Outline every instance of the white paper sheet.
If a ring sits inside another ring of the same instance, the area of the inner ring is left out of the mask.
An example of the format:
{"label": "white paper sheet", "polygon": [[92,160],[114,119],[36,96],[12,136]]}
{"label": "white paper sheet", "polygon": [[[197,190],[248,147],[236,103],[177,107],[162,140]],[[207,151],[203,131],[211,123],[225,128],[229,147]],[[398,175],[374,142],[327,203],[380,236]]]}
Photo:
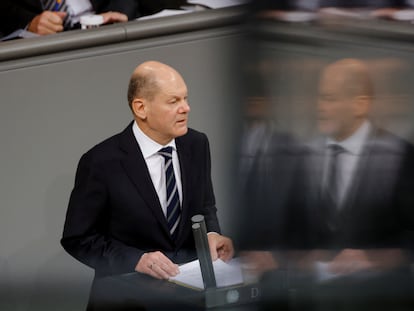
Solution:
{"label": "white paper sheet", "polygon": [[402,9],[404,10],[399,10],[393,13],[391,16],[393,19],[403,21],[413,21],[414,19],[414,9]]}
{"label": "white paper sheet", "polygon": [[137,20],[145,20],[149,19],[158,18],[169,16],[178,15],[187,13],[191,13],[191,11],[185,10],[177,10],[166,9],[154,14],[137,18]]}
{"label": "white paper sheet", "polygon": [[336,279],[342,275],[338,274],[337,274],[330,272],[329,268],[330,264],[330,262],[325,262],[317,261],[314,266],[316,274],[316,277],[317,281],[322,282],[326,282],[331,280]]}
{"label": "white paper sheet", "polygon": [[[215,275],[217,287],[222,287],[234,285],[243,283],[243,278],[241,266],[238,260],[233,260],[227,263],[219,259],[213,262],[213,267]],[[191,287],[199,289],[204,289],[204,286],[199,262],[200,261],[197,260],[184,264],[179,267],[180,272],[177,276],[170,278],[170,281],[174,282]]]}
{"label": "white paper sheet", "polygon": [[75,16],[80,16],[85,14],[86,13],[91,13],[93,12],[93,8],[90,2],[90,1],[69,0],[68,0],[66,0],[66,3],[70,8]]}
{"label": "white paper sheet", "polygon": [[191,4],[197,4],[204,5],[210,8],[214,9],[232,6],[241,5],[246,3],[248,1],[244,0],[188,0],[187,2]]}

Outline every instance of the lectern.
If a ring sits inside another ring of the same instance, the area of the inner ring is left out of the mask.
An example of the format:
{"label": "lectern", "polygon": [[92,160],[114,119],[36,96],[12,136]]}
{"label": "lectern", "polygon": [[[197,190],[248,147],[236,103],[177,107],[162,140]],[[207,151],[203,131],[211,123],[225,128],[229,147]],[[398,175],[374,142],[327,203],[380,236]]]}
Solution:
{"label": "lectern", "polygon": [[209,248],[205,223],[203,215],[197,215],[192,218],[192,224],[197,254],[199,259],[205,290],[195,290],[169,281],[156,279],[145,274],[135,272],[95,279],[91,292],[88,311],[120,311],[141,310],[140,308],[151,311],[170,310],[190,311],[219,310],[231,311],[249,308],[261,298],[261,293],[258,284],[241,284],[232,286],[216,287],[216,281]]}
{"label": "lectern", "polygon": [[216,285],[216,281],[208,242],[206,226],[203,215],[196,215],[191,218],[192,222],[192,226],[195,243],[204,285],[205,289],[205,308],[224,307],[227,305],[251,303],[258,300],[260,296],[260,292],[258,284],[242,284],[218,288]]}

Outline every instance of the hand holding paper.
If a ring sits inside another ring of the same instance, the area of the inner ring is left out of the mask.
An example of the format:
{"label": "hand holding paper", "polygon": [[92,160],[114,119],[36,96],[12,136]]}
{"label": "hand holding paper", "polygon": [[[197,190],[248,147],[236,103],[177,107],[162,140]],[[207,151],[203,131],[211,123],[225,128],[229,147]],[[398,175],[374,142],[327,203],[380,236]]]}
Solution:
{"label": "hand holding paper", "polygon": [[[217,287],[222,287],[234,285],[243,283],[243,278],[241,266],[237,260],[233,260],[226,263],[220,259],[213,262],[213,267],[216,280],[217,284]],[[204,289],[203,279],[201,273],[200,264],[198,260],[197,260],[184,264],[179,267],[180,273],[176,276],[169,279],[171,281],[183,285],[198,289]]]}

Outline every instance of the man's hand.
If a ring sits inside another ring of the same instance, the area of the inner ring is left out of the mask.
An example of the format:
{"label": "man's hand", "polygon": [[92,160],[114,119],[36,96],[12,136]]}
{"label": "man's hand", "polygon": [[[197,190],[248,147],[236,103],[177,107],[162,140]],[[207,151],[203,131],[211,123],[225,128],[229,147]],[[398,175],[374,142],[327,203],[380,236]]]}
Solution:
{"label": "man's hand", "polygon": [[405,253],[402,249],[391,248],[389,249],[372,249],[368,250],[354,249],[344,249],[331,261],[330,268],[331,273],[346,274],[357,272],[364,270],[387,271],[409,264],[410,262]]}
{"label": "man's hand", "polygon": [[110,11],[111,12],[107,12],[100,14],[103,18],[104,19],[103,24],[115,23],[118,22],[127,22],[128,20],[128,19],[127,15],[118,12],[114,12]]}
{"label": "man's hand", "polygon": [[334,258],[330,264],[329,269],[332,273],[341,274],[349,274],[366,270],[369,270],[375,268],[375,265],[373,261],[369,259],[369,257],[366,252],[366,251],[358,249],[344,249]]}
{"label": "man's hand", "polygon": [[175,264],[168,258],[162,253],[159,251],[154,252],[144,253],[141,257],[138,263],[135,268],[135,271],[147,274],[155,278],[160,279],[168,279],[173,276],[176,276],[179,272],[178,265]]}
{"label": "man's hand", "polygon": [[222,259],[223,261],[227,261],[231,259],[232,258],[234,254],[234,250],[233,245],[231,239],[228,238],[217,233],[209,233],[208,236],[208,240],[211,256],[213,261],[214,261],[218,258]]}
{"label": "man's hand", "polygon": [[67,14],[66,12],[57,12],[45,11],[33,18],[28,27],[29,31],[40,35],[44,35],[51,34],[63,31],[64,27],[63,26],[63,21]]}
{"label": "man's hand", "polygon": [[271,252],[267,251],[246,251],[241,254],[242,261],[245,268],[248,272],[254,275],[259,276],[268,271],[276,270],[280,266],[276,260]]}

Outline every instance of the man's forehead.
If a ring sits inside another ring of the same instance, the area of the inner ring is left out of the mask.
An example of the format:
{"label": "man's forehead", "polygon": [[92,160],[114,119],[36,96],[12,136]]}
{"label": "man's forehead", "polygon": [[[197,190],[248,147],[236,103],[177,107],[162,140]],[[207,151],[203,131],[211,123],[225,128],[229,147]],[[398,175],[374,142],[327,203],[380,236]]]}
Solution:
{"label": "man's forehead", "polygon": [[159,62],[153,61],[149,61],[140,65],[135,69],[134,74],[139,75],[150,77],[155,80],[158,84],[169,83],[173,83],[176,81],[183,80],[180,74],[173,68],[168,65]]}
{"label": "man's forehead", "polygon": [[338,74],[334,74],[333,72],[327,71],[322,75],[322,76],[319,82],[319,88],[322,89],[342,88],[344,84],[345,80],[345,76]]}
{"label": "man's forehead", "polygon": [[164,71],[159,70],[161,71],[155,71],[154,74],[155,79],[161,84],[167,84],[165,85],[172,84],[177,84],[184,83],[184,81],[180,74],[177,73],[179,72],[171,71]]}
{"label": "man's forehead", "polygon": [[186,96],[188,92],[187,88],[185,84],[184,84],[180,87],[171,87],[173,86],[162,88],[160,89],[160,93],[167,96]]}
{"label": "man's forehead", "polygon": [[159,77],[159,79],[157,79],[157,83],[161,91],[170,93],[174,92],[178,92],[182,93],[183,92],[187,92],[187,87],[184,81],[180,75],[176,74],[172,75],[162,77]]}

